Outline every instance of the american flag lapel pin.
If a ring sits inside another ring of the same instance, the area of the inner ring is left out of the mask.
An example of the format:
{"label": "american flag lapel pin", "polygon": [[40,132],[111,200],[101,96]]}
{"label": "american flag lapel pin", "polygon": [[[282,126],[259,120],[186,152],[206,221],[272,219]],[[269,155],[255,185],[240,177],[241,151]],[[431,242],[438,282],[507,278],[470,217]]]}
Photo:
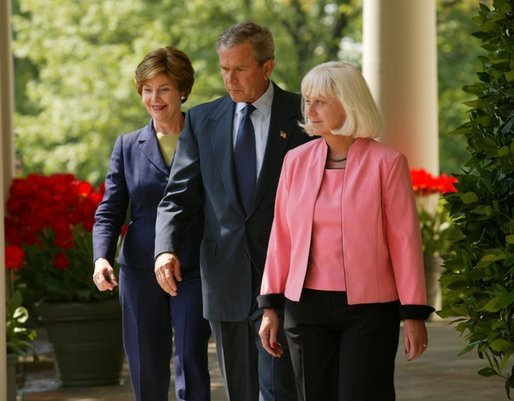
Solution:
{"label": "american flag lapel pin", "polygon": [[280,133],[280,137],[285,140],[286,138],[287,140],[287,134],[283,131],[281,129]]}

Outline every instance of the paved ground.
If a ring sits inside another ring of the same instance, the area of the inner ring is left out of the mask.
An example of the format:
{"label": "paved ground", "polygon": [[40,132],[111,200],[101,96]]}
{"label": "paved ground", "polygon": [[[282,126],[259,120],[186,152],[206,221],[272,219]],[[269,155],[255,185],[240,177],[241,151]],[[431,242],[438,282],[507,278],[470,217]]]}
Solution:
{"label": "paved ground", "polygon": [[[427,351],[421,359],[407,363],[402,353],[398,352],[396,375],[397,401],[500,401],[507,400],[501,379],[480,377],[476,372],[486,365],[473,353],[457,356],[464,344],[459,338],[453,327],[446,322],[437,321],[428,324],[430,343]],[[39,363],[25,362],[25,382],[18,395],[18,401],[133,401],[126,369],[124,365],[122,384],[118,386],[79,388],[60,388],[55,373],[49,346],[44,340],[44,332],[37,345],[43,355]],[[215,358],[214,344],[211,344],[210,353],[212,381],[212,401],[222,401],[226,400]],[[172,390],[170,392],[170,401],[175,400]]]}

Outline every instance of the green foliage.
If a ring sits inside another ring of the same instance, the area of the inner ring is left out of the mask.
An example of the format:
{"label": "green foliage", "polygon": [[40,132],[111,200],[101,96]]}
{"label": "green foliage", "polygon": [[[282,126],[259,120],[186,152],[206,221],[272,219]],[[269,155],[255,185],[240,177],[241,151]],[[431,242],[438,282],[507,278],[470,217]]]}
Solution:
{"label": "green foliage", "polygon": [[36,356],[32,341],[36,338],[36,331],[27,327],[27,323],[29,316],[27,309],[22,305],[23,301],[22,296],[20,291],[16,291],[12,295],[7,306],[6,317],[6,335],[7,353],[13,353],[24,357],[30,350],[36,358]]}
{"label": "green foliage", "polygon": [[[315,64],[338,58],[360,65],[360,51],[340,47],[341,37],[360,44],[362,36],[362,0],[242,0],[224,1],[196,0],[95,0],[91,1],[37,0],[13,0],[13,21],[15,77],[15,141],[21,176],[33,172],[47,174],[58,172],[70,172],[96,185],[100,183],[107,171],[110,153],[116,136],[144,125],[149,118],[133,86],[133,73],[137,64],[148,51],[167,44],[172,44],[186,51],[191,58],[196,71],[196,83],[185,109],[224,94],[214,44],[220,32],[233,23],[252,19],[269,27],[274,34],[276,45],[276,67],[272,78],[285,88],[298,92],[301,78]],[[470,32],[475,28],[468,17],[477,0],[437,0],[439,80],[439,112],[441,171],[457,172],[466,160],[465,139],[446,134],[464,122],[466,109],[462,101],[471,99],[460,88],[472,79],[473,72],[477,70],[479,43],[469,41]]]}
{"label": "green foliage", "polygon": [[[92,239],[91,232],[85,230],[81,224],[72,228],[73,242],[74,246],[66,250],[67,264],[66,268],[56,268],[53,261],[55,257],[55,233],[48,229],[43,229],[39,236],[39,243],[31,246],[25,246],[25,267],[19,269],[16,273],[15,287],[20,289],[30,306],[42,301],[57,302],[92,302],[118,298],[118,290],[100,292],[93,283],[91,263],[93,259],[92,250]],[[115,266],[117,275],[119,266]]]}
{"label": "green foliage", "polygon": [[105,174],[114,136],[144,124],[146,117],[134,90],[132,74],[140,54],[167,41],[169,37],[156,28],[149,32],[148,19],[142,11],[143,3],[130,1],[72,2],[60,0],[43,1],[39,0],[19,0],[19,14],[13,15],[14,38],[13,48],[18,65],[24,66],[22,75],[16,77],[17,108],[15,123],[15,145],[24,172],[75,172],[98,183]]}
{"label": "green foliage", "polygon": [[471,95],[465,93],[461,87],[473,80],[480,65],[477,55],[482,53],[479,42],[470,40],[470,36],[477,27],[469,17],[475,12],[477,5],[477,0],[437,0],[438,77],[439,137],[440,167],[441,171],[454,173],[460,171],[468,156],[465,137],[448,134],[466,121],[468,109],[464,102],[471,99]]}
{"label": "green foliage", "polygon": [[505,0],[495,0],[491,9],[481,3],[479,14],[474,19],[481,29],[473,35],[479,39],[487,54],[479,58],[484,69],[478,73],[479,82],[465,87],[466,92],[477,97],[466,104],[470,107],[469,120],[456,131],[467,139],[470,157],[458,179],[458,193],[446,195],[450,214],[460,235],[454,241],[448,253],[443,256],[446,268],[441,281],[446,290],[446,308],[440,313],[443,317],[457,316],[456,327],[469,343],[463,352],[476,349],[480,358],[485,358],[490,366],[478,372],[485,376],[500,376],[504,378],[507,394],[510,399],[510,390],[514,385],[513,365],[514,345],[514,132],[514,18],[512,2]]}
{"label": "green foliage", "polygon": [[423,249],[423,254],[429,256],[439,256],[450,248],[453,231],[453,227],[449,219],[448,212],[445,207],[446,202],[443,198],[439,198],[436,210],[433,212],[427,211],[427,209],[422,207],[417,207],[420,225]]}
{"label": "green foliage", "polygon": [[107,172],[110,153],[116,136],[144,125],[149,118],[133,86],[133,73],[141,58],[151,50],[169,44],[175,45],[188,53],[196,70],[196,82],[186,108],[226,93],[220,78],[215,43],[220,33],[232,23],[252,19],[267,26],[273,31],[276,43],[276,68],[272,79],[293,91],[298,91],[301,77],[312,65],[337,57],[341,37],[351,30],[350,18],[360,13],[360,2],[356,0],[251,0],[218,1],[202,0],[111,0],[77,1],[55,0],[14,0],[13,31],[14,38],[16,111],[15,122],[15,144],[22,174],[68,172],[97,185]]}

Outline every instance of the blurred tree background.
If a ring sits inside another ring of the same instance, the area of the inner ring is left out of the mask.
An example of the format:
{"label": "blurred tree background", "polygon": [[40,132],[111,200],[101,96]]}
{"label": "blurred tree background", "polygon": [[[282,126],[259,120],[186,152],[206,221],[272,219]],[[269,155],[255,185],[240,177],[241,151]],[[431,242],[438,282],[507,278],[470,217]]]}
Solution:
{"label": "blurred tree background", "polygon": [[[362,0],[235,0],[229,1],[187,0],[13,0],[13,45],[15,68],[15,143],[20,175],[36,172],[47,173],[68,171],[95,184],[100,183],[107,172],[110,153],[116,136],[144,125],[149,118],[135,90],[133,79],[134,70],[144,55],[155,48],[171,44],[185,51],[190,56],[196,71],[196,82],[185,110],[194,105],[224,94],[215,47],[217,36],[232,23],[250,19],[267,26],[273,33],[276,44],[276,68],[271,78],[283,87],[298,92],[301,78],[312,66],[328,60],[341,59],[361,66]],[[470,98],[460,88],[473,79],[478,67],[479,43],[470,36],[475,29],[470,17],[478,7],[478,0],[437,0],[438,31],[440,162],[442,171],[457,171],[466,159],[466,144],[461,138],[447,135],[467,119],[466,108],[462,103]]]}
{"label": "blurred tree background", "polygon": [[469,108],[462,103],[471,100],[472,96],[463,92],[462,87],[476,80],[476,71],[480,71],[481,65],[478,56],[485,53],[480,46],[480,41],[471,34],[479,29],[472,20],[472,16],[476,15],[479,9],[479,0],[437,0],[438,81],[439,134],[440,166],[441,171],[452,173],[461,172],[461,168],[469,157],[466,140],[462,135],[451,135],[449,134],[469,119],[467,113]]}

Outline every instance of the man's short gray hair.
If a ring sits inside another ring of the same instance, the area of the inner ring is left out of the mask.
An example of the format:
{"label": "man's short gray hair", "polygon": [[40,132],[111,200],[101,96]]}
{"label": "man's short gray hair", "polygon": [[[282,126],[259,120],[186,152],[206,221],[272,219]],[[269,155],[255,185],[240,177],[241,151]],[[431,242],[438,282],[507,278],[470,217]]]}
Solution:
{"label": "man's short gray hair", "polygon": [[274,59],[274,43],[272,35],[268,29],[253,22],[245,22],[232,25],[222,33],[216,43],[216,49],[219,50],[221,46],[226,48],[230,48],[249,41],[253,49],[256,61],[261,64],[269,60]]}

